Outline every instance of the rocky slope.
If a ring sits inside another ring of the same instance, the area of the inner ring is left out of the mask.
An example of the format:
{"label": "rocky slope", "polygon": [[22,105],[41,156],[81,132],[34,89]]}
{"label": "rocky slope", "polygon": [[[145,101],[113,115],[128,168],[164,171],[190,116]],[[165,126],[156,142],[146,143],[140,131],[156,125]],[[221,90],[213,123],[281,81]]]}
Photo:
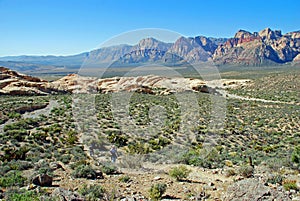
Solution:
{"label": "rocky slope", "polygon": [[295,59],[297,60],[297,56],[300,52],[300,32],[293,32],[282,35],[281,31],[273,30],[266,28],[258,33],[256,32],[252,33],[243,30],[239,30],[235,35],[235,36],[219,46],[214,53],[213,59],[217,64],[250,65],[279,64],[291,62]]}
{"label": "rocky slope", "polygon": [[48,82],[35,77],[28,76],[26,75],[20,74],[7,68],[1,67],[0,68],[0,94],[9,95],[42,95],[55,93],[59,92],[63,92],[54,87]]}

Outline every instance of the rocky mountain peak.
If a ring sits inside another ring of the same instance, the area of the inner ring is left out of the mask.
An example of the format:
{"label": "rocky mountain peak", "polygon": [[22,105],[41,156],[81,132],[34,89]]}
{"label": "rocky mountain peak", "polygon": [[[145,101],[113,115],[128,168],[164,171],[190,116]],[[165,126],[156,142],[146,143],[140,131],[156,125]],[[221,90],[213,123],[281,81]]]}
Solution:
{"label": "rocky mountain peak", "polygon": [[264,39],[277,39],[281,37],[282,37],[281,31],[280,30],[276,30],[274,31],[269,28],[266,28],[264,29],[259,32],[259,36]]}
{"label": "rocky mountain peak", "polygon": [[243,30],[239,30],[235,35],[234,38],[238,39],[242,39],[254,37],[254,34],[251,33],[247,31]]}
{"label": "rocky mountain peak", "polygon": [[138,44],[135,48],[136,49],[142,50],[149,49],[155,49],[163,51],[165,51],[171,46],[167,43],[165,43],[156,39],[149,37],[151,38],[147,38],[140,40]]}

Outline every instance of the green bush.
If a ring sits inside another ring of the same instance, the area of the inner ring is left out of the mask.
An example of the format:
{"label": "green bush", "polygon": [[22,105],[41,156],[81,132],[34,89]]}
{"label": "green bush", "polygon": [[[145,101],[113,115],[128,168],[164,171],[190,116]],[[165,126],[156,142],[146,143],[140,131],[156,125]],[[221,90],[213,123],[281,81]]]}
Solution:
{"label": "green bush", "polygon": [[299,164],[300,162],[300,146],[296,146],[294,149],[294,151],[292,153],[291,158],[292,162]]}
{"label": "green bush", "polygon": [[218,150],[215,148],[207,149],[209,148],[195,149],[193,148],[188,151],[181,156],[181,161],[185,164],[199,166],[206,168],[211,168],[222,167],[224,163]]}
{"label": "green bush", "polygon": [[105,193],[105,189],[100,185],[95,185],[97,184],[89,186],[85,185],[79,190],[79,193],[84,196],[86,200],[91,201],[101,200],[104,197]]}
{"label": "green bush", "polygon": [[167,188],[167,185],[164,183],[159,183],[157,184],[153,184],[150,189],[149,191],[150,197],[151,199],[157,201],[155,200],[159,200],[163,197],[162,196],[165,192]]}
{"label": "green bush", "polygon": [[67,138],[66,139],[67,143],[71,145],[75,144],[78,140],[77,133],[74,131],[68,131],[67,134]]}
{"label": "green bush", "polygon": [[5,196],[7,197],[7,200],[16,201],[39,201],[40,195],[37,193],[33,191],[15,191],[7,193],[9,195]]}
{"label": "green bush", "polygon": [[27,179],[23,177],[21,172],[17,171],[11,171],[9,172],[2,177],[0,179],[0,186],[2,187],[6,187],[19,186],[19,187],[23,186],[26,180]]}
{"label": "green bush", "polygon": [[284,181],[283,182],[283,186],[286,191],[293,190],[298,190],[297,183],[296,185],[296,180],[286,180]]}
{"label": "green bush", "polygon": [[102,172],[108,175],[113,174],[114,174],[118,173],[117,168],[114,164],[110,163],[106,163],[102,165],[101,170]]}
{"label": "green bush", "polygon": [[187,178],[191,171],[192,170],[187,169],[186,166],[180,165],[182,166],[172,168],[169,172],[169,175],[174,178],[178,181],[181,181]]}
{"label": "green bush", "polygon": [[273,175],[270,175],[267,180],[267,183],[276,184],[282,184],[283,178],[281,175],[277,174]]}
{"label": "green bush", "polygon": [[225,170],[225,175],[226,177],[235,176],[236,174],[236,172],[234,168],[229,168]]}
{"label": "green bush", "polygon": [[96,179],[96,171],[93,169],[88,165],[81,165],[77,167],[72,173],[72,175],[76,178],[83,178],[92,179]]}
{"label": "green bush", "polygon": [[254,168],[250,166],[241,166],[239,169],[239,174],[244,177],[247,178],[248,178],[252,177],[254,172]]}
{"label": "green bush", "polygon": [[127,175],[125,175],[119,178],[119,180],[120,182],[127,183],[131,181],[131,178]]}

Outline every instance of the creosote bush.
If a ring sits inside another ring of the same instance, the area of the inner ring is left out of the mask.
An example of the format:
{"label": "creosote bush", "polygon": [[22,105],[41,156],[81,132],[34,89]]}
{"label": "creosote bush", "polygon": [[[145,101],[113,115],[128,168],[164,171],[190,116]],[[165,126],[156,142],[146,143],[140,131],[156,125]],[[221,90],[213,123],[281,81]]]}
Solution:
{"label": "creosote bush", "polygon": [[96,172],[91,166],[87,165],[82,165],[78,166],[73,172],[72,175],[76,178],[83,178],[92,179],[96,179],[97,174],[96,173]]}
{"label": "creosote bush", "polygon": [[240,175],[246,178],[248,178],[252,177],[254,172],[254,168],[250,166],[240,166],[238,170]]}
{"label": "creosote bush", "polygon": [[292,153],[291,158],[292,162],[299,164],[300,162],[300,146],[296,146],[294,149],[294,151]]}
{"label": "creosote bush", "polygon": [[105,188],[100,185],[95,184],[90,186],[84,185],[79,191],[79,193],[84,196],[86,200],[91,201],[102,200],[104,198],[105,194]]}
{"label": "creosote bush", "polygon": [[119,180],[120,182],[127,183],[131,181],[131,178],[127,175],[125,175],[119,178]]}
{"label": "creosote bush", "polygon": [[169,175],[174,178],[178,181],[181,181],[187,178],[191,171],[192,170],[189,170],[186,166],[182,165],[180,166],[172,168],[169,172]]}
{"label": "creosote bush", "polygon": [[113,163],[106,163],[102,165],[101,170],[102,172],[108,175],[113,174],[114,174],[118,173],[117,168]]}
{"label": "creosote bush", "polygon": [[153,184],[150,189],[149,191],[150,197],[152,200],[156,201],[161,199],[163,194],[164,194],[167,188],[167,185],[164,183],[156,183],[158,184]]}
{"label": "creosote bush", "polygon": [[19,187],[23,186],[26,180],[27,179],[23,177],[21,172],[19,171],[10,171],[2,177],[0,179],[0,186],[2,187],[6,187],[19,186]]}

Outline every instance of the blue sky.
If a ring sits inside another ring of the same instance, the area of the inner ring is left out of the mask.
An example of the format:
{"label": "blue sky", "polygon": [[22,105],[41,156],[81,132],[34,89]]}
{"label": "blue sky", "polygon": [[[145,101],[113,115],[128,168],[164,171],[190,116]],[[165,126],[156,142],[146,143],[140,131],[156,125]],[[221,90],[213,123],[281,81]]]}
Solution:
{"label": "blue sky", "polygon": [[286,0],[282,1],[272,0],[261,1],[257,0],[246,1],[236,0],[229,1],[215,0],[206,1],[202,0],[189,1],[163,0],[151,0],[146,1],[140,0],[46,0],[0,0],[0,56],[15,55],[70,55],[94,49],[110,38],[128,31],[145,28],[161,28],[171,30],[187,36],[195,36],[200,35],[216,37],[232,37],[238,29],[244,29],[252,32],[261,30],[267,27],[274,29],[280,29],[283,33],[300,30],[300,0]]}

